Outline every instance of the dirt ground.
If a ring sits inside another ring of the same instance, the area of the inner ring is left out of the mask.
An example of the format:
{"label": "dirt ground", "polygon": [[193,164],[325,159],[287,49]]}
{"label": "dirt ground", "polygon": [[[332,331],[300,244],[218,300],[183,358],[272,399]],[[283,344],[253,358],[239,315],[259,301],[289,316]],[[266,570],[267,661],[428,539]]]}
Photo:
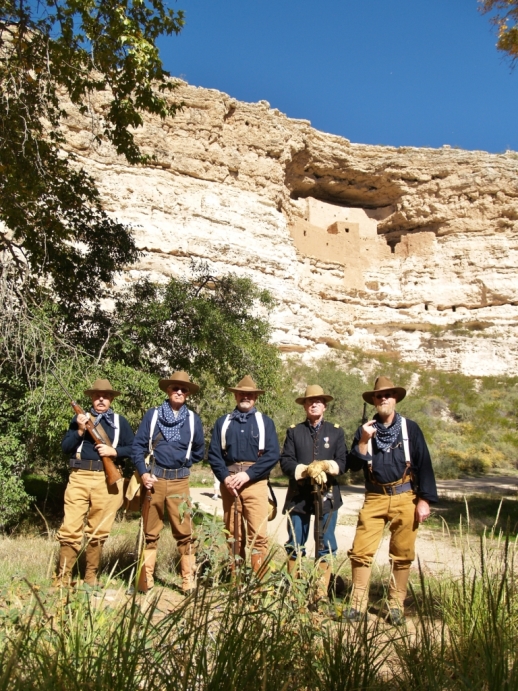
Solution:
{"label": "dirt ground", "polygon": [[[438,575],[442,573],[460,573],[462,566],[462,554],[469,565],[476,567],[478,563],[478,540],[448,535],[447,530],[441,531],[428,529],[425,522],[420,528],[417,539],[415,569],[419,559],[423,572]],[[437,483],[440,498],[460,498],[478,495],[487,495],[515,500],[518,494],[518,477],[497,476],[499,477],[468,478],[455,480],[442,480]],[[339,510],[338,524],[336,532],[339,554],[344,558],[354,539],[356,520],[364,499],[364,490],[362,486],[351,485],[343,488],[342,493],[344,504]],[[287,490],[278,486],[275,491],[279,506],[277,518],[269,524],[269,535],[281,545],[287,541],[287,528],[286,517],[281,514]],[[212,495],[212,488],[191,488],[191,495],[194,501],[199,503],[201,509],[222,516],[222,508],[221,499],[213,500]],[[388,546],[389,536],[387,529],[376,557],[376,563],[379,568],[389,564]],[[307,556],[314,556],[314,541],[311,533],[307,546]]]}

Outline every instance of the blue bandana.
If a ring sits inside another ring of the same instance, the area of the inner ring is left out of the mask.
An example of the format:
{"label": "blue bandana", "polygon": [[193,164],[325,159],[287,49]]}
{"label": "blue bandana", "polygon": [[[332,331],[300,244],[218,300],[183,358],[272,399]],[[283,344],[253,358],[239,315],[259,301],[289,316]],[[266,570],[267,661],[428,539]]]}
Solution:
{"label": "blue bandana", "polygon": [[256,411],[255,406],[247,412],[242,412],[236,407],[230,415],[230,421],[235,420],[241,423],[245,423],[250,415],[255,415]]}
{"label": "blue bandana", "polygon": [[110,407],[106,412],[99,413],[92,407],[90,410],[91,415],[95,417],[94,426],[98,426],[101,422],[103,418],[110,427],[115,428],[114,416],[114,412]]}
{"label": "blue bandana", "polygon": [[158,419],[157,423],[160,431],[167,442],[180,440],[180,431],[188,415],[188,409],[185,404],[181,407],[176,416],[175,415],[168,400],[166,400],[158,409]]}
{"label": "blue bandana", "polygon": [[375,439],[377,448],[382,451],[390,448],[398,439],[401,429],[401,416],[397,412],[393,422],[389,427],[385,427],[382,423],[376,420],[374,424],[376,431]]}

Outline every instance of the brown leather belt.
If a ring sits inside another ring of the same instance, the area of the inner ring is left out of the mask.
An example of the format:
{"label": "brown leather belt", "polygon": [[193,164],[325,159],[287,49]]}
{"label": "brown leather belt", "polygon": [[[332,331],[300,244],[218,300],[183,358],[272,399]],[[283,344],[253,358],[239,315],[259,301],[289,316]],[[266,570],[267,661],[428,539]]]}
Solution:
{"label": "brown leather belt", "polygon": [[237,462],[226,466],[228,467],[227,468],[230,473],[230,474],[234,474],[245,471],[255,463],[253,462]]}

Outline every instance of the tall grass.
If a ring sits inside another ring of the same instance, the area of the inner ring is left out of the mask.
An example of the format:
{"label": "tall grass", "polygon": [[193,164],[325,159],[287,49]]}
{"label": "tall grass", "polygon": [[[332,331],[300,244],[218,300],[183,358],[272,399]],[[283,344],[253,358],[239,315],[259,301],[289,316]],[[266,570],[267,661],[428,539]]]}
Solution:
{"label": "tall grass", "polygon": [[[343,623],[339,615],[346,602],[336,601],[329,609],[314,613],[307,608],[310,580],[292,580],[281,567],[261,583],[247,573],[237,587],[221,578],[203,579],[194,594],[167,611],[160,590],[149,596],[126,596],[122,587],[113,601],[79,592],[45,593],[26,584],[23,593],[13,583],[11,597],[18,600],[18,617],[5,617],[0,630],[0,690],[39,690],[118,691],[180,689],[235,691],[254,689],[388,690],[419,689],[430,691],[509,690],[518,688],[518,598],[515,569],[515,544],[508,536],[491,534],[465,542],[465,565],[460,575],[436,579],[421,572],[413,590],[414,604],[406,626],[395,628],[373,613],[356,626]],[[469,552],[479,555],[474,566]]]}

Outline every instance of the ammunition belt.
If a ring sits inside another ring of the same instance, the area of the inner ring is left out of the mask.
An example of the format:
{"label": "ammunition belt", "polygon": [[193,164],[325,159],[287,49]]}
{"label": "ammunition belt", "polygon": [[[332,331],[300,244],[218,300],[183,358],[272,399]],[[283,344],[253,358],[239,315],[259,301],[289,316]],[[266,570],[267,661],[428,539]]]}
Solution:
{"label": "ammunition belt", "polygon": [[[171,480],[187,478],[190,474],[190,468],[169,469],[163,468],[159,466],[155,466],[153,469],[152,474],[159,479]],[[148,472],[152,472],[148,468]]]}
{"label": "ammunition belt", "polygon": [[226,466],[230,474],[234,474],[245,471],[253,465],[254,465],[254,462],[239,462],[239,461]]}
{"label": "ammunition belt", "polygon": [[390,496],[397,495],[413,490],[412,483],[408,481],[404,483],[383,485],[379,484],[375,484],[368,482],[366,484],[366,491],[369,493],[373,493],[383,495],[388,495]]}
{"label": "ammunition belt", "polygon": [[77,469],[99,472],[104,470],[103,464],[101,460],[91,460],[71,458],[69,462],[70,468]]}

